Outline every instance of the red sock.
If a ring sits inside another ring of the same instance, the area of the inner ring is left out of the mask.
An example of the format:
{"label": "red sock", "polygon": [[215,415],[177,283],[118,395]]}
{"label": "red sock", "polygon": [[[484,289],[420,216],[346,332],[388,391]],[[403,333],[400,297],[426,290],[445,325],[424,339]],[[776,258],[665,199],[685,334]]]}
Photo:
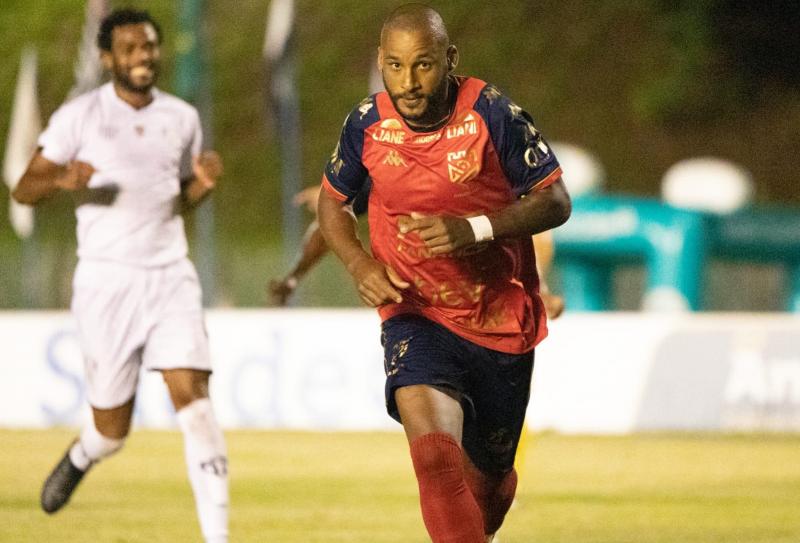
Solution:
{"label": "red sock", "polygon": [[484,543],[484,533],[480,510],[464,479],[464,469],[461,447],[450,435],[443,433],[430,433],[415,439],[410,446],[411,457],[418,482],[423,520],[433,543]]}
{"label": "red sock", "polygon": [[465,456],[464,460],[465,470],[465,479],[481,511],[486,534],[495,534],[502,524],[506,514],[512,503],[515,495],[517,483],[517,472],[513,469],[504,475],[492,475],[481,473]]}

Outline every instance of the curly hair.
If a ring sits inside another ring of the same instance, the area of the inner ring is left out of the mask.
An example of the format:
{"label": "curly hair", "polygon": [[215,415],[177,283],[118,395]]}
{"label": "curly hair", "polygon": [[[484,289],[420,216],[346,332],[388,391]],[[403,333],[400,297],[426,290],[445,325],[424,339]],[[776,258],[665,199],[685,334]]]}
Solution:
{"label": "curly hair", "polygon": [[142,11],[131,9],[119,9],[113,11],[102,20],[97,38],[97,43],[100,49],[104,51],[111,51],[112,45],[112,36],[114,28],[121,26],[133,24],[148,23],[152,25],[156,32],[159,43],[161,42],[162,36],[160,27],[147,11]]}

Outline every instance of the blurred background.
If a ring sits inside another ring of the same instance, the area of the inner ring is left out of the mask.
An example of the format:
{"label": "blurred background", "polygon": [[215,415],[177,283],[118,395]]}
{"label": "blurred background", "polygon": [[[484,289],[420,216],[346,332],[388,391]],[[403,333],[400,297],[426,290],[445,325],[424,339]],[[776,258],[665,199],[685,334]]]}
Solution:
{"label": "blurred background", "polygon": [[[680,160],[715,156],[739,166],[751,188],[735,209],[800,209],[800,161],[797,128],[800,118],[800,35],[797,31],[800,3],[788,1],[709,0],[686,2],[599,0],[590,4],[576,0],[487,2],[463,0],[432,2],[440,10],[461,53],[459,72],[491,81],[531,113],[550,142],[566,142],[589,154],[599,169],[585,175],[606,195],[660,201],[665,173]],[[266,280],[289,269],[303,229],[313,216],[288,204],[291,190],[317,184],[347,112],[369,92],[369,81],[381,20],[398,2],[341,0],[326,2],[296,1],[290,37],[267,62],[263,53],[270,3],[264,0],[200,2],[138,1],[164,26],[164,61],[160,87],[190,98],[202,108],[209,139],[225,160],[226,172],[209,206],[187,221],[194,257],[204,276],[208,306],[264,306]],[[43,124],[73,88],[87,4],[80,0],[53,0],[45,4],[7,0],[0,11],[0,142],[7,142],[23,49],[31,45],[38,55],[37,101]],[[36,210],[33,234],[25,243],[8,225],[8,191],[1,190],[0,203],[0,308],[62,308],[68,305],[74,256],[74,223],[72,201],[57,196]],[[793,269],[784,257],[728,258],[703,258],[695,308],[713,310],[779,311],[789,308]],[[610,298],[597,302],[575,300],[581,285],[565,284],[568,310],[606,306],[621,309],[641,309],[648,284],[648,260],[639,249],[618,255],[604,284]],[[301,286],[293,303],[305,306],[358,306],[350,281],[333,257],[328,257]],[[291,83],[297,108],[280,119],[272,86],[278,77]],[[559,261],[575,255],[572,235],[561,244],[552,282],[560,287]],[[192,53],[200,69],[180,67]],[[800,236],[796,230],[781,233],[790,242]],[[709,200],[725,196],[713,191]]]}
{"label": "blurred background", "polygon": [[[549,279],[551,289],[565,297],[567,309],[537,351],[528,427],[536,439],[519,453],[520,497],[500,535],[503,543],[532,541],[617,543],[738,541],[780,543],[799,542],[800,341],[800,2],[789,0],[594,0],[502,1],[430,1],[442,14],[461,56],[458,72],[492,82],[531,114],[560,159],[573,200],[573,216],[554,233],[556,257]],[[347,112],[377,87],[373,67],[380,25],[398,0],[189,0],[125,2],[98,0],[3,0],[0,10],[0,132],[5,182],[12,185],[27,164],[40,129],[67,96],[98,83],[93,24],[110,7],[148,8],[164,29],[161,87],[198,105],[209,145],[221,152],[226,170],[212,198],[186,219],[192,254],[203,284],[214,373],[211,396],[227,437],[234,468],[232,526],[236,541],[424,541],[413,475],[399,426],[385,414],[379,323],[375,311],[361,306],[350,280],[335,257],[329,256],[302,281],[288,308],[268,308],[267,282],[290,271],[313,213],[291,202],[298,190],[318,184]],[[102,541],[184,541],[197,532],[175,432],[150,431],[175,427],[174,414],[159,376],[143,372],[137,398],[130,450],[99,468],[65,513],[45,523],[36,504],[40,481],[87,414],[81,350],[68,308],[75,257],[74,203],[62,194],[32,210],[11,206],[8,190],[0,189],[0,438],[0,541],[85,541],[87,529]]]}

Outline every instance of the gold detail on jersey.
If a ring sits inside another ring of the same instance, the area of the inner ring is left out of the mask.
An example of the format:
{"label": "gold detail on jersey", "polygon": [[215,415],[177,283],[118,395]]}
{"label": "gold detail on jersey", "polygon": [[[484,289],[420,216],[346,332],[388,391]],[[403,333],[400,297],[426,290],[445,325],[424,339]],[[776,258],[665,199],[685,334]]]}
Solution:
{"label": "gold detail on jersey", "polygon": [[367,113],[371,110],[374,105],[371,98],[366,98],[359,104],[358,109],[360,113],[360,119],[363,120]]}
{"label": "gold detail on jersey", "polygon": [[489,85],[484,89],[482,93],[487,100],[491,105],[494,101],[502,96],[498,89],[493,86]]}
{"label": "gold detail on jersey", "polygon": [[372,137],[375,141],[382,142],[386,142],[396,144],[403,144],[405,137],[405,132],[401,130],[387,130],[382,128],[378,128],[372,135]]}
{"label": "gold detail on jersey", "polygon": [[477,122],[471,114],[461,123],[456,125],[448,126],[446,132],[446,138],[451,139],[468,135],[473,135],[478,133],[478,126]]}
{"label": "gold detail on jersey", "polygon": [[442,136],[441,132],[437,132],[432,134],[421,136],[416,137],[413,141],[413,143],[420,144],[424,144],[429,143],[440,140]]}
{"label": "gold detail on jersey", "polygon": [[419,276],[415,276],[413,280],[414,286],[421,296],[429,301],[433,305],[444,306],[456,308],[472,305],[479,303],[486,287],[482,284],[475,284],[462,280],[454,282],[446,281],[436,284],[431,284]]}
{"label": "gold detail on jersey", "polygon": [[508,106],[509,110],[514,118],[516,118],[520,117],[523,109],[512,102],[509,102]]}
{"label": "gold detail on jersey", "polygon": [[471,149],[447,153],[448,167],[448,173],[450,181],[454,183],[463,183],[473,178],[479,173],[481,166],[477,152]]}
{"label": "gold detail on jersey", "polygon": [[344,165],[344,161],[339,157],[340,151],[340,145],[338,142],[329,159],[333,173],[338,176],[341,170]]}
{"label": "gold detail on jersey", "polygon": [[385,164],[397,167],[401,166],[408,167],[402,156],[395,150],[390,150],[387,154],[382,163]]}
{"label": "gold detail on jersey", "polygon": [[382,128],[395,130],[396,129],[402,129],[403,127],[399,120],[393,118],[389,118],[384,120],[380,123],[380,127]]}

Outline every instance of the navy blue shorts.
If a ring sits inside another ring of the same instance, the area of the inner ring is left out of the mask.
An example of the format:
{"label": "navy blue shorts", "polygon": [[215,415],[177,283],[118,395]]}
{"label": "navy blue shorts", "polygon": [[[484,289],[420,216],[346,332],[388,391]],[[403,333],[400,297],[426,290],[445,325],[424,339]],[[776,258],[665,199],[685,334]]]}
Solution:
{"label": "navy blue shorts", "polygon": [[382,325],[382,343],[385,355],[384,368],[387,377],[385,391],[387,410],[390,416],[401,423],[394,397],[395,390],[404,386],[424,384],[445,387],[460,393],[464,417],[462,446],[476,467],[487,473],[505,473],[512,469],[529,399],[534,356],[533,351],[519,355],[507,354],[480,346],[464,339],[431,320],[416,315],[402,314],[387,320]]}

